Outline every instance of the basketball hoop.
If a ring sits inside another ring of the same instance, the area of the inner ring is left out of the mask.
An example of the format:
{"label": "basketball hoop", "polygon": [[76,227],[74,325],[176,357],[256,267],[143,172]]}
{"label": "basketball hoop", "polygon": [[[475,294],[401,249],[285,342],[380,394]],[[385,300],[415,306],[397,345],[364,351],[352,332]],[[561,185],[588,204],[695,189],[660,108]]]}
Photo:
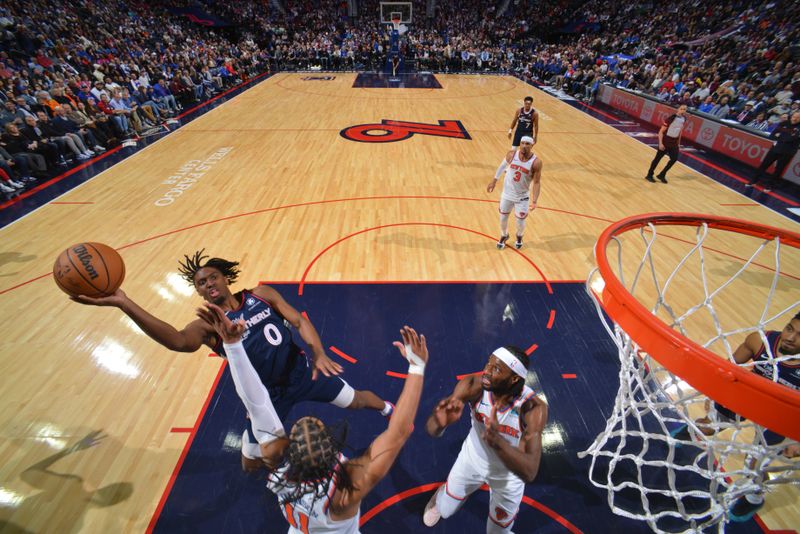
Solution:
{"label": "basketball hoop", "polygon": [[[730,340],[757,331],[765,342],[767,326],[782,328],[800,309],[796,279],[784,286],[791,277],[781,272],[781,261],[788,266],[800,265],[800,234],[754,223],[706,215],[663,213],[631,217],[613,224],[602,233],[594,249],[598,267],[589,274],[587,289],[607,330],[620,351],[620,385],[613,411],[605,428],[581,457],[591,456],[590,482],[608,491],[609,505],[616,514],[645,521],[656,532],[693,532],[716,525],[723,526],[730,505],[741,496],[762,491],[777,484],[800,481],[800,459],[782,456],[791,440],[800,440],[800,392],[751,372],[752,364],[736,365]],[[752,302],[752,294],[758,291],[746,279],[756,271],[761,276],[771,269],[771,282],[762,302]],[[791,358],[766,348],[773,379],[777,380],[779,364]],[[756,249],[747,260],[717,249],[725,245],[738,251],[745,244]],[[722,272],[727,279],[713,290],[708,275]],[[742,324],[739,317],[750,311],[761,314],[754,322]],[[735,419],[716,416],[719,404],[733,412]],[[607,255],[612,243],[616,246],[614,268]],[[689,429],[684,437],[670,435],[685,424]],[[699,426],[698,415],[712,419]],[[749,301],[739,297],[747,287]],[[771,441],[765,438],[766,429],[772,430]],[[775,434],[788,438],[775,443]],[[695,234],[684,239],[680,232]],[[762,264],[768,255],[772,264]]]}
{"label": "basketball hoop", "polygon": [[394,30],[395,31],[399,33],[401,32],[401,28],[402,14],[400,13],[392,13],[390,19],[392,26]]}

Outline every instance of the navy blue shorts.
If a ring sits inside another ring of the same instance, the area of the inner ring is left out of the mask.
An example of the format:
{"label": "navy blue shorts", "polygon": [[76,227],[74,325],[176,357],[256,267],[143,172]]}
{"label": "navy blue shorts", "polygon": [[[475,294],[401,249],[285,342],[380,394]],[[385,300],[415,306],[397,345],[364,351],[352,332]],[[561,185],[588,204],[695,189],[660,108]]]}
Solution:
{"label": "navy blue shorts", "polygon": [[[717,412],[727,419],[737,422],[741,420],[740,416],[731,410],[716,402],[714,402],[714,406]],[[774,445],[780,443],[786,439],[785,437],[770,430],[765,428],[763,435],[767,445]]]}
{"label": "navy blue shorts", "polygon": [[533,130],[527,132],[516,128],[514,136],[512,146],[520,146],[522,137],[527,136],[533,137]]}
{"label": "navy blue shorts", "polygon": [[337,376],[327,377],[320,372],[316,380],[312,380],[312,371],[311,364],[305,356],[301,354],[297,358],[285,384],[272,386],[267,386],[274,407],[279,418],[283,421],[292,407],[296,404],[303,401],[311,401],[329,403],[335,399],[346,385],[345,381]]}

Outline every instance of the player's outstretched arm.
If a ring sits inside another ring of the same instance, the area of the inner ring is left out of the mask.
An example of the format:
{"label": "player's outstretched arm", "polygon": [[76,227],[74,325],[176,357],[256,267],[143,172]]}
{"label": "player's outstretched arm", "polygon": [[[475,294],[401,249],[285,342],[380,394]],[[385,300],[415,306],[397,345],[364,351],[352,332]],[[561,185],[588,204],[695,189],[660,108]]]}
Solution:
{"label": "player's outstretched arm", "polygon": [[496,412],[497,407],[493,406],[490,419],[487,423],[483,438],[487,445],[493,449],[506,467],[526,482],[532,482],[537,476],[540,464],[542,448],[542,432],[547,421],[548,405],[538,398],[534,397],[522,406],[522,416],[525,426],[518,447],[514,447],[500,435]]}
{"label": "player's outstretched arm", "polygon": [[311,379],[316,379],[320,371],[326,376],[334,376],[343,372],[342,366],[330,359],[326,354],[320,337],[313,324],[286,301],[274,288],[267,286],[259,286],[252,291],[260,297],[265,299],[280,315],[295,327],[303,340],[312,352],[314,367]]}
{"label": "player's outstretched arm", "polygon": [[285,436],[285,430],[273,405],[268,391],[252,364],[241,341],[242,335],[245,329],[244,321],[240,320],[233,322],[226,316],[222,309],[213,303],[205,302],[205,308],[197,308],[197,314],[200,319],[212,327],[223,343],[236,391],[246,408],[250,418],[252,430],[261,448],[265,463],[271,467],[276,467],[287,443],[283,443],[281,447],[268,447],[271,443]]}
{"label": "player's outstretched arm", "polygon": [[71,297],[71,300],[87,305],[117,307],[132,319],[147,335],[160,344],[171,350],[182,352],[193,352],[199,349],[203,343],[211,344],[209,337],[210,329],[204,326],[203,322],[198,320],[188,324],[183,330],[179,331],[171,325],[149,313],[128,297],[121,289],[117,289],[111,296],[95,298],[85,296]]}
{"label": "player's outstretched arm", "polygon": [[402,391],[398,399],[387,429],[374,440],[363,456],[347,464],[356,489],[348,504],[354,514],[360,502],[369,492],[388,472],[413,429],[413,422],[417,412],[423,386],[424,367],[428,360],[428,351],[425,336],[419,335],[412,327],[404,326],[401,332],[403,342],[393,343],[409,362],[409,371]]}
{"label": "player's outstretched arm", "polygon": [[457,383],[453,393],[449,396],[439,401],[433,410],[426,423],[426,432],[433,437],[440,437],[446,428],[459,420],[461,416],[465,402],[473,402],[478,398],[482,391],[482,387],[479,376],[473,375],[464,378]]}

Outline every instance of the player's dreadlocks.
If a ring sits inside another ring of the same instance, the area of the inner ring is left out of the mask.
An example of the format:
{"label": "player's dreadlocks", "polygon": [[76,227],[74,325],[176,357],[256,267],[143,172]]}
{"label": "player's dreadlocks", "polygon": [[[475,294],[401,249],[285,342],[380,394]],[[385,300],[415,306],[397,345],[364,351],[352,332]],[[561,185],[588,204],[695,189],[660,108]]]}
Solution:
{"label": "player's dreadlocks", "polygon": [[199,250],[191,256],[187,255],[184,256],[185,261],[179,261],[180,266],[179,271],[184,279],[191,285],[194,286],[194,277],[199,270],[206,267],[210,267],[215,268],[220,271],[227,280],[228,284],[234,283],[241,271],[238,268],[239,262],[230,261],[220,258],[211,258],[203,264],[203,260],[209,256],[203,255],[204,249]]}
{"label": "player's dreadlocks", "polygon": [[351,492],[356,489],[353,482],[343,464],[339,454],[344,447],[347,431],[346,423],[341,424],[338,428],[328,428],[316,417],[303,417],[296,422],[292,429],[289,437],[290,443],[285,457],[289,466],[283,478],[273,471],[271,478],[274,485],[292,490],[281,498],[281,504],[294,502],[306,495],[314,495],[314,500],[324,497],[330,486],[331,480],[339,490]]}
{"label": "player's dreadlocks", "polygon": [[[524,366],[526,370],[529,365],[529,356],[523,350],[518,347],[511,345],[506,345],[504,348],[513,354]],[[525,380],[518,380],[512,388],[510,392],[513,396],[517,396],[522,393],[523,388],[525,385]]]}

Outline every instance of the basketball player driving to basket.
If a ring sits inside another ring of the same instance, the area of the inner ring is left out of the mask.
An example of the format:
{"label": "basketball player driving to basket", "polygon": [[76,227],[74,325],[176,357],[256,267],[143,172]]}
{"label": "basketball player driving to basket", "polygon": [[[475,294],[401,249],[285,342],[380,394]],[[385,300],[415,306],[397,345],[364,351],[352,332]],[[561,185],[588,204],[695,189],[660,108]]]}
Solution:
{"label": "basketball player driving to basket", "polygon": [[251,363],[242,341],[246,326],[240,318],[233,323],[219,306],[206,302],[205,307],[197,310],[198,316],[215,329],[227,353],[237,392],[251,415],[252,429],[261,444],[262,458],[270,471],[267,486],[279,499],[282,511],[290,526],[289,533],[355,534],[359,532],[360,506],[362,500],[388,472],[413,430],[413,422],[419,405],[428,353],[425,336],[406,326],[401,329],[402,342],[393,342],[409,365],[408,374],[387,429],[377,437],[360,457],[350,460],[341,453],[345,439],[335,437],[335,432],[316,417],[302,417],[292,426],[288,438],[273,407],[271,397]]}
{"label": "basketball player driving to basket", "polygon": [[[356,390],[338,376],[343,368],[327,356],[319,336],[312,323],[287,302],[274,288],[264,285],[232,293],[229,286],[237,280],[239,273],[238,262],[204,256],[202,250],[184,258],[180,265],[181,274],[203,299],[218,305],[231,319],[243,319],[247,326],[244,341],[250,359],[264,385],[269,389],[279,417],[283,420],[294,404],[305,400],[330,403],[342,408],[357,409],[369,408],[379,411],[385,416],[391,415],[393,406],[370,391]],[[222,341],[212,325],[201,319],[194,320],[180,330],[147,312],[127,296],[122,290],[118,289],[112,296],[97,298],[81,296],[71,298],[77,302],[91,305],[117,307],[132,319],[149,337],[169,349],[180,352],[195,352],[204,344],[222,356],[227,356]],[[249,430],[249,424],[243,435],[242,452],[242,466],[247,470],[261,467],[259,444]],[[311,363],[293,339],[289,325],[294,327],[312,352]]]}
{"label": "basketball player driving to basket", "polygon": [[507,346],[497,349],[490,355],[482,375],[472,375],[459,381],[452,394],[438,402],[426,424],[426,430],[432,437],[440,437],[447,427],[459,420],[465,403],[470,407],[472,427],[444,484],[438,488],[425,508],[423,521],[426,526],[434,526],[440,519],[452,516],[461,506],[469,495],[486,483],[490,489],[490,508],[485,530],[491,534],[510,533],[522,499],[525,484],[533,481],[538,473],[542,449],[542,432],[547,420],[548,407],[525,383],[529,358],[520,348]]}

